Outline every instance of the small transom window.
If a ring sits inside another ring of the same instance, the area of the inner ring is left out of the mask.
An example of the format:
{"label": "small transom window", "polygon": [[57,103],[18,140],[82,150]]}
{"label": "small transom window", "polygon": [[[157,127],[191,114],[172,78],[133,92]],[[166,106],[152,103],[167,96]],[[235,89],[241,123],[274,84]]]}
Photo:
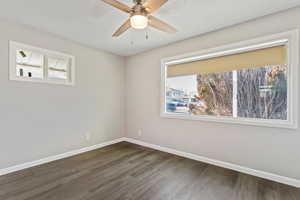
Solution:
{"label": "small transom window", "polygon": [[75,60],[73,56],[65,54],[58,52],[48,50],[23,44],[14,42],[10,42],[10,80],[51,83],[73,85],[75,80],[74,81],[75,69]]}

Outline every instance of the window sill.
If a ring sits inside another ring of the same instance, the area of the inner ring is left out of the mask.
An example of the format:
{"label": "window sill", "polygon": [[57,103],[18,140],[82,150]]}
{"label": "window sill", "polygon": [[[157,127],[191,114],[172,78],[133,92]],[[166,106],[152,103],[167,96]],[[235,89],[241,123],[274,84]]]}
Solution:
{"label": "window sill", "polygon": [[70,82],[62,80],[48,79],[29,78],[23,77],[24,78],[14,76],[10,76],[9,79],[11,81],[16,81],[27,82],[38,83],[42,83],[58,85],[75,86],[75,82]]}
{"label": "window sill", "polygon": [[287,121],[279,120],[271,120],[259,119],[239,118],[226,117],[206,116],[200,116],[185,114],[179,114],[163,112],[160,116],[163,118],[175,119],[186,120],[190,120],[203,121],[212,122],[225,123],[234,124],[247,125],[263,127],[275,128],[294,129],[298,129],[298,125],[297,123],[286,120]]}

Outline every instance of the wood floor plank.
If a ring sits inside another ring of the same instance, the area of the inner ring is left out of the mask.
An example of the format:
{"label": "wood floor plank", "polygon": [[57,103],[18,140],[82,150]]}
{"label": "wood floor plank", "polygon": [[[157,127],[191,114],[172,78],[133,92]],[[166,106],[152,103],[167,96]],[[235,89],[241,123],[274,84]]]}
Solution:
{"label": "wood floor plank", "polygon": [[96,150],[53,162],[17,172],[0,177],[0,200],[118,200],[233,200],[300,200],[300,189],[218,167],[199,162],[151,149],[128,143],[123,142]]}

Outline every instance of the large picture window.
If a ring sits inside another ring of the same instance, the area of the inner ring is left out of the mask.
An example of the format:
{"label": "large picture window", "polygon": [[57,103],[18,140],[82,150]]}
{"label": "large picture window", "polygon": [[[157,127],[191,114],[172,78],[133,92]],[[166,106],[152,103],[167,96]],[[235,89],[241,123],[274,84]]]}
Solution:
{"label": "large picture window", "polygon": [[194,119],[247,124],[291,128],[297,128],[297,110],[291,108],[297,108],[297,87],[298,62],[298,47],[297,37],[295,32],[289,32],[232,45],[221,47],[215,49],[181,57],[165,59],[162,62],[162,116],[183,119]]}

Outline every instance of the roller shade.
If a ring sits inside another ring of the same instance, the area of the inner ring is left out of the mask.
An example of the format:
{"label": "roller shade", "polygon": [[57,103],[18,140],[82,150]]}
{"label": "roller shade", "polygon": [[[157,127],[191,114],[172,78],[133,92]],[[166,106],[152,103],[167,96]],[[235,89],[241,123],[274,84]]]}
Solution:
{"label": "roller shade", "polygon": [[287,58],[286,60],[287,52],[286,47],[287,46],[283,45],[278,46],[256,50],[242,53],[234,54],[207,59],[196,61],[173,65],[169,65],[167,69],[167,77],[172,77],[185,75],[200,74],[217,73],[236,70],[242,69],[246,69],[259,67],[277,65],[282,65],[287,64]]}

